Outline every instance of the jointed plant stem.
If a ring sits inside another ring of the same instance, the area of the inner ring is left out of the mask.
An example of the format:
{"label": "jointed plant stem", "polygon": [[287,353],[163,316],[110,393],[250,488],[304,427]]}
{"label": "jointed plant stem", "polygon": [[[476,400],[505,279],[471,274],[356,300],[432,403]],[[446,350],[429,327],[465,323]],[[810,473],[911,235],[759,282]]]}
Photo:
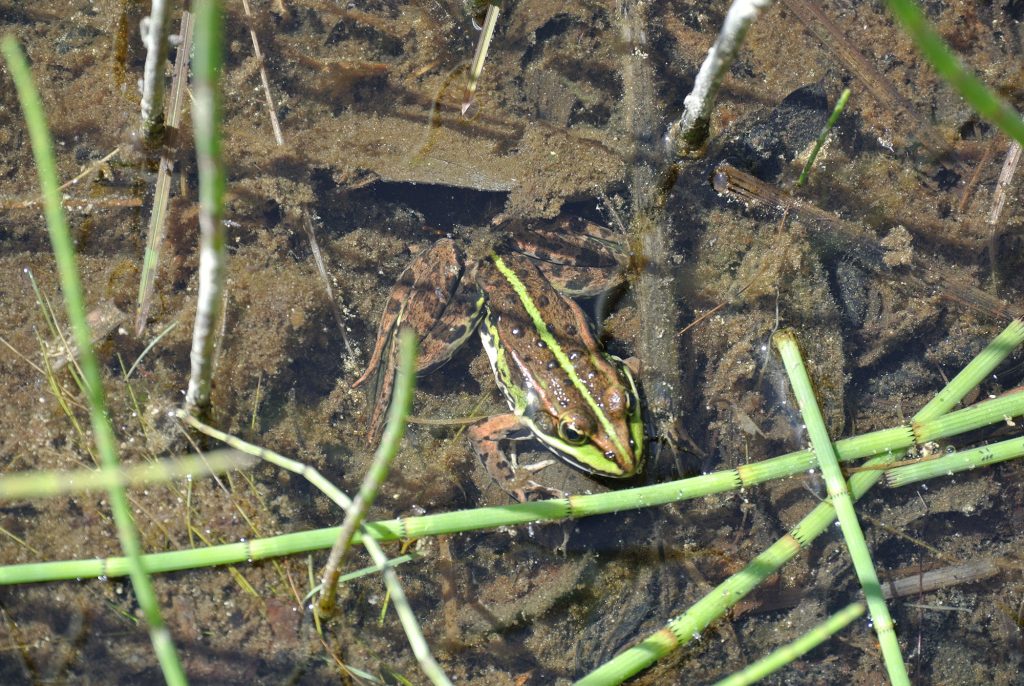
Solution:
{"label": "jointed plant stem", "polygon": [[221,473],[234,469],[244,468],[253,465],[253,458],[234,450],[220,450],[193,456],[186,456],[144,464],[121,467],[112,478],[110,472],[89,469],[11,473],[0,475],[0,500],[6,500],[50,497],[107,488],[112,484],[138,486],[167,482],[177,478]]}
{"label": "jointed plant stem", "polygon": [[[835,509],[828,500],[819,504],[788,533],[766,549],[739,572],[728,578],[682,614],[669,621],[666,626],[615,657],[577,682],[577,686],[595,686],[617,684],[647,668],[658,660],[701,635],[704,629],[795,555],[835,522]],[[1002,334],[959,373],[936,398],[914,416],[911,422],[918,425],[926,423],[960,402],[962,398],[948,392],[948,388],[961,389],[965,394],[998,366],[1013,349],[1006,346],[1007,336],[1017,341],[1024,333],[1019,322],[1012,322]],[[855,502],[879,480],[882,471],[869,471],[854,473],[848,481],[849,492]],[[891,450],[867,460],[864,466],[873,467],[891,463],[895,457]]]}
{"label": "jointed plant stem", "polygon": [[789,377],[814,450],[845,540],[868,605],[875,630],[878,637],[890,681],[895,686],[909,686],[910,682],[895,631],[895,627],[882,593],[878,577],[851,498],[801,355],[793,332],[787,329],[777,332],[773,337]]}
{"label": "jointed plant stem", "polygon": [[799,658],[864,614],[865,606],[861,601],[849,605],[796,640],[777,649],[743,669],[718,682],[713,686],[747,686],[755,683]]}
{"label": "jointed plant stem", "polygon": [[841,115],[845,108],[851,92],[849,88],[845,88],[842,92],[836,103],[832,112],[825,126],[820,133],[795,185],[799,187],[805,183],[816,158],[827,139],[829,134]]}
{"label": "jointed plant stem", "polygon": [[46,221],[58,269],[68,317],[78,347],[79,363],[83,374],[93,431],[102,469],[109,479],[108,488],[112,512],[121,546],[126,556],[128,572],[140,607],[144,613],[153,645],[166,681],[175,686],[187,681],[169,632],[164,623],[153,587],[141,560],[141,547],[124,488],[118,481],[119,465],[116,442],[106,410],[106,402],[99,366],[94,353],[73,246],[65,218],[58,188],[58,178],[52,145],[41,103],[24,56],[15,39],[9,35],[0,40],[0,46],[15,83],[29,133],[43,195]]}
{"label": "jointed plant stem", "polygon": [[209,409],[214,347],[214,328],[222,312],[226,264],[226,230],[222,221],[225,174],[221,156],[221,98],[219,90],[219,73],[221,65],[221,16],[219,0],[199,0],[196,5],[195,98],[192,110],[199,172],[200,228],[200,251],[199,284],[191,354],[191,375],[186,396],[186,408],[202,416]]}
{"label": "jointed plant stem", "polygon": [[[788,458],[773,458],[777,463],[770,476],[758,471],[759,480],[741,479],[739,470],[730,470],[656,485],[599,494],[574,496],[563,499],[441,513],[365,523],[362,530],[378,541],[417,538],[616,512],[633,508],[656,506],[728,491],[807,470],[816,467],[809,451],[801,451]],[[148,572],[155,573],[257,560],[327,548],[336,540],[339,528],[332,527],[197,549],[148,554],[143,558]],[[124,557],[33,563],[0,567],[0,585],[42,582],[103,576],[122,576],[128,571]],[[957,423],[959,431],[968,431],[1024,413],[1024,390],[983,402],[946,416],[970,415],[974,423]],[[338,490],[311,467],[206,426],[202,431],[237,448],[302,475],[338,502],[330,489]],[[901,453],[915,443],[911,431],[900,432],[901,441],[892,441],[877,450],[890,456]],[[864,457],[863,453],[840,454],[846,460]],[[837,448],[857,439],[845,439],[836,444]],[[1013,457],[1024,456],[1023,445]],[[355,540],[362,541],[364,533],[357,533]],[[931,427],[929,422],[920,422],[919,427]],[[782,470],[786,459],[790,460],[788,469]],[[884,464],[877,460],[863,466]],[[891,434],[894,430],[884,430],[881,434]],[[878,445],[878,441],[869,441],[868,445]],[[195,426],[201,423],[188,419]]]}
{"label": "jointed plant stem", "polygon": [[385,431],[370,467],[355,498],[346,510],[344,519],[338,538],[333,546],[323,574],[321,593],[316,609],[323,615],[330,615],[334,609],[337,582],[341,568],[356,532],[361,526],[365,517],[389,471],[391,463],[398,452],[406,426],[405,418],[411,406],[415,378],[416,336],[411,330],[404,329],[399,332],[399,366]]}

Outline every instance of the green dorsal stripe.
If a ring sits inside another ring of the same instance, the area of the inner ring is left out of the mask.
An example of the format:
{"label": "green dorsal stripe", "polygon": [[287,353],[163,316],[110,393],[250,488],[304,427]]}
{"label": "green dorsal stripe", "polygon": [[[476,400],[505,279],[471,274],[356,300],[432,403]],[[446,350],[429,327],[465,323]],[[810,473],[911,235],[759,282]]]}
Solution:
{"label": "green dorsal stripe", "polygon": [[549,330],[539,310],[529,294],[525,285],[515,273],[498,255],[492,253],[491,258],[493,262],[515,291],[533,323],[534,328],[541,339],[553,353],[560,366],[566,373],[573,385],[585,400],[615,445],[620,455],[630,454],[621,443],[613,425],[589,390],[580,378],[568,357]]}

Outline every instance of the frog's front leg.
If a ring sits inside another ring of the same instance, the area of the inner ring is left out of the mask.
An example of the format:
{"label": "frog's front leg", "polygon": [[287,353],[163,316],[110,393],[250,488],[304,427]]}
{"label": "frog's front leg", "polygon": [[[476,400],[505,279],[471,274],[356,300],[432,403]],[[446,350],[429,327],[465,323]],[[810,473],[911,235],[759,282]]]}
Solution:
{"label": "frog's front leg", "polygon": [[477,455],[490,475],[500,487],[519,502],[524,502],[555,498],[563,498],[566,494],[561,491],[543,486],[516,472],[515,462],[506,455],[501,446],[502,441],[524,440],[532,437],[532,430],[518,415],[508,413],[489,417],[471,425],[467,431],[467,435]]}

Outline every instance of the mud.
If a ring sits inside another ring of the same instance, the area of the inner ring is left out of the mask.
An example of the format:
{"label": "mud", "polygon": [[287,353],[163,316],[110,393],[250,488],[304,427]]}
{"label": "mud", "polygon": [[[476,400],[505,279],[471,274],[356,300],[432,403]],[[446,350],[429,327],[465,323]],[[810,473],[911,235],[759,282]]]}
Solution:
{"label": "mud", "polygon": [[[624,358],[662,339],[676,368],[647,370],[670,383],[670,417],[652,417],[652,426],[677,426],[674,448],[654,446],[642,484],[733,466],[801,448],[807,442],[768,337],[780,325],[795,328],[833,435],[846,436],[895,425],[909,417],[1002,328],[1006,314],[967,308],[944,290],[944,277],[1018,304],[1022,285],[1018,183],[994,226],[987,219],[1007,144],[932,73],[880,5],[831,2],[822,7],[919,114],[876,97],[780,2],[759,19],[725,85],[705,158],[682,163],[670,178],[654,143],[677,114],[725,8],[680,0],[646,5],[645,68],[625,75],[627,45],[618,3],[514,2],[504,6],[471,119],[459,114],[466,69],[477,35],[460,2],[295,3],[254,1],[253,17],[285,143],[275,144],[243,8],[229,2],[223,79],[230,252],[226,313],[215,372],[214,421],[225,430],[310,464],[353,493],[371,457],[364,440],[367,399],[350,385],[363,368],[387,291],[410,258],[444,235],[486,243],[497,215],[526,219],[570,213],[619,229],[652,200],[649,184],[674,177],[657,215],[666,240],[659,283],[676,313],[651,336],[650,307],[629,288],[608,306],[607,345]],[[567,684],[663,624],[782,535],[825,495],[819,479],[809,475],[683,504],[560,525],[468,534],[419,543],[423,557],[400,568],[405,589],[444,670],[461,684]],[[121,457],[132,464],[194,449],[167,412],[183,400],[197,285],[196,168],[187,113],[179,138],[167,234],[150,319],[140,337],[131,332],[156,162],[133,142],[143,56],[136,26],[148,7],[130,0],[0,3],[0,22],[26,49],[54,136],[60,176],[69,180],[119,146],[120,153],[65,192]],[[859,507],[883,578],[986,556],[1003,566],[996,577],[891,603],[907,662],[919,683],[1024,684],[1021,466],[1012,463],[909,489],[872,492]],[[193,683],[367,683],[337,665],[425,684],[391,609],[379,620],[386,593],[378,579],[359,580],[344,592],[344,613],[317,633],[302,600],[325,554],[172,574],[155,579],[161,606]],[[29,269],[64,322],[27,136],[9,76],[3,71],[0,106],[0,326],[0,464],[5,472],[93,466],[87,411],[67,367],[54,371],[58,393],[39,369],[54,345],[26,274]],[[161,679],[127,579],[0,588],[0,680],[4,683],[136,683]],[[162,551],[335,525],[340,513],[302,479],[264,465],[246,473],[130,491],[145,549]],[[839,537],[822,537],[701,639],[635,680],[652,684],[711,682],[795,637],[860,595]],[[378,518],[506,503],[455,428],[414,426],[372,516]],[[0,563],[93,557],[119,552],[105,495],[0,503]],[[1017,5],[929,4],[930,19],[990,85],[1017,102],[1021,34]],[[473,340],[441,371],[421,379],[414,413],[424,417],[460,417],[504,410],[480,346]],[[885,677],[871,628],[862,620],[767,684],[881,683]],[[713,191],[711,173],[723,161],[755,174],[856,228],[742,204]],[[804,188],[791,188],[832,103],[846,85],[854,95]],[[579,493],[613,487],[556,464],[540,473],[546,484]],[[312,255],[303,217],[311,216],[346,331],[340,331]],[[1021,384],[1018,353],[973,395],[982,398]],[[656,95],[644,134],[630,108],[646,78]],[[149,341],[175,325],[125,378]],[[678,331],[723,304],[684,335]]]}

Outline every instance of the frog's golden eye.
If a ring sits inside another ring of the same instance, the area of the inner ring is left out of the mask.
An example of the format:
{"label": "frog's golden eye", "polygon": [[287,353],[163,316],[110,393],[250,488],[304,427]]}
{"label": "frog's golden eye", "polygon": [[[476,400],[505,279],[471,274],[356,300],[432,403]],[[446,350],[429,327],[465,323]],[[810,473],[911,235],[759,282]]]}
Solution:
{"label": "frog's golden eye", "polygon": [[624,393],[624,399],[625,409],[628,414],[632,411],[634,404],[632,394],[632,392],[627,388]]}
{"label": "frog's golden eye", "polygon": [[587,440],[587,436],[578,429],[573,419],[569,418],[563,418],[559,423],[558,431],[561,438],[568,443],[574,445],[581,445]]}

